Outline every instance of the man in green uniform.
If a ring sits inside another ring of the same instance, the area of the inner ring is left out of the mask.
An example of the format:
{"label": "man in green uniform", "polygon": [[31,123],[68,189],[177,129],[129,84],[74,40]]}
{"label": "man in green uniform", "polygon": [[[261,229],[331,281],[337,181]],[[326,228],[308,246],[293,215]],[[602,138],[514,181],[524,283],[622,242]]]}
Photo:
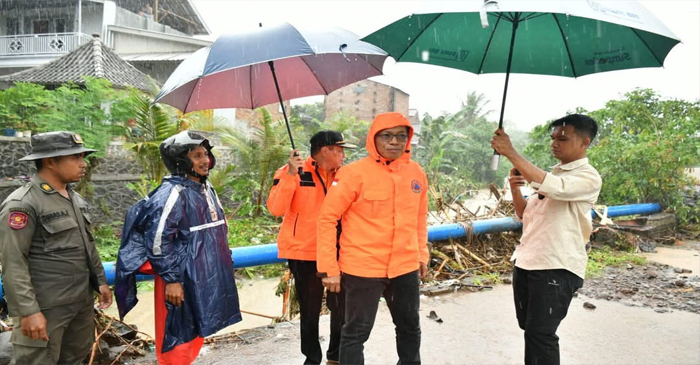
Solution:
{"label": "man in green uniform", "polygon": [[86,203],[69,185],[84,177],[86,170],[85,155],[96,151],[85,148],[80,135],[70,132],[51,132],[34,135],[31,140],[32,153],[20,160],[35,161],[37,172],[31,181],[15,191],[0,205],[0,259],[2,266],[3,283],[10,316],[15,324],[11,337],[13,348],[13,364],[79,364],[84,360],[94,340],[93,303],[91,288],[99,293],[100,308],[107,308],[112,303],[112,294],[107,284],[103,267],[91,235]]}

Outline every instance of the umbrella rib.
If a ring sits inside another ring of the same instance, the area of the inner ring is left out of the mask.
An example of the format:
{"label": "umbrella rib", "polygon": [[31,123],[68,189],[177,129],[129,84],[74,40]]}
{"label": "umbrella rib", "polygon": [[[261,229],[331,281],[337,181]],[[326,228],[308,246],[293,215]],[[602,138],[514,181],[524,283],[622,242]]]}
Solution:
{"label": "umbrella rib", "polygon": [[632,30],[634,33],[640,40],[654,57],[661,67],[663,67],[663,62],[661,62],[657,56],[649,46],[645,40],[640,36],[636,29],[629,27],[628,29]]}
{"label": "umbrella rib", "polygon": [[500,16],[497,16],[498,20],[494,26],[485,50],[484,49],[484,54],[481,61],[479,68],[477,71],[477,75],[481,73],[485,59],[487,55],[496,30],[500,22],[501,18]]}
{"label": "umbrella rib", "polygon": [[399,62],[400,60],[405,54],[412,46],[417,40],[434,22],[441,17],[445,13],[440,13],[440,14],[428,23],[414,38],[396,60],[396,62]]}
{"label": "umbrella rib", "polygon": [[547,13],[539,13],[533,12],[524,19],[522,19],[523,21],[526,20],[530,20],[547,15]]}
{"label": "umbrella rib", "polygon": [[255,110],[254,105],[253,96],[254,98],[253,83],[252,78],[254,65],[250,65],[249,67],[248,65],[249,79],[249,84],[250,104],[250,108]]}
{"label": "umbrella rib", "polygon": [[314,76],[314,77],[323,90],[326,96],[327,95],[330,94],[329,93],[321,82],[317,75],[316,74],[311,68],[308,63],[307,63],[303,57],[299,57],[302,61],[311,72]]}
{"label": "umbrella rib", "polygon": [[[185,108],[183,111],[183,115],[187,113],[188,112],[188,108],[190,104],[191,100],[195,90],[193,89],[189,96],[186,105],[185,103]],[[200,76],[197,81],[195,85],[195,89],[197,88],[199,83],[201,83],[202,79]]]}
{"label": "umbrella rib", "polygon": [[560,24],[555,14],[553,13],[551,14],[554,19],[554,20],[557,25],[563,40],[567,53],[572,70],[574,77],[576,78],[577,76],[575,68],[571,54],[568,42],[565,35],[564,34]]}

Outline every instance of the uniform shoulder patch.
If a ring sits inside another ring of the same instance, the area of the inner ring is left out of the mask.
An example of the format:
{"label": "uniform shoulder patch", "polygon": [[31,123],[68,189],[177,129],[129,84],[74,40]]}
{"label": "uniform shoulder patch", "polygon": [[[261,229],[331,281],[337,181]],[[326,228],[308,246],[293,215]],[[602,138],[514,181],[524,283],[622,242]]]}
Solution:
{"label": "uniform shoulder patch", "polygon": [[8,225],[12,228],[17,230],[26,227],[28,223],[28,215],[23,211],[11,211],[8,218]]}
{"label": "uniform shoulder patch", "polygon": [[415,193],[419,193],[422,192],[422,187],[419,181],[417,180],[413,180],[411,183],[411,187],[413,192]]}

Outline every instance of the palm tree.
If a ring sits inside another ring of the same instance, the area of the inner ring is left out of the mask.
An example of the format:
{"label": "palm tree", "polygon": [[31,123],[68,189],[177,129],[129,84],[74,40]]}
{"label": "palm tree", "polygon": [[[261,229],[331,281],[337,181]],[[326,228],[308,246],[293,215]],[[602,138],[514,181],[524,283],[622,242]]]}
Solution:
{"label": "palm tree", "polygon": [[288,138],[284,124],[279,121],[273,121],[269,111],[264,108],[260,108],[261,117],[259,125],[252,126],[253,131],[252,135],[235,130],[230,133],[222,135],[222,143],[231,146],[237,153],[243,169],[251,172],[251,177],[256,180],[254,216],[260,216],[263,211],[263,205],[268,192],[271,187],[272,177],[275,170],[284,164],[289,154]]}
{"label": "palm tree", "polygon": [[145,172],[148,179],[156,182],[156,186],[161,182],[166,170],[164,165],[160,157],[159,147],[163,140],[177,132],[177,125],[167,113],[162,106],[153,103],[151,98],[137,91],[133,90],[129,98],[128,103],[133,112],[133,117],[130,121],[129,125],[125,127],[125,133],[127,140],[124,148],[130,149],[135,152],[139,163]]}

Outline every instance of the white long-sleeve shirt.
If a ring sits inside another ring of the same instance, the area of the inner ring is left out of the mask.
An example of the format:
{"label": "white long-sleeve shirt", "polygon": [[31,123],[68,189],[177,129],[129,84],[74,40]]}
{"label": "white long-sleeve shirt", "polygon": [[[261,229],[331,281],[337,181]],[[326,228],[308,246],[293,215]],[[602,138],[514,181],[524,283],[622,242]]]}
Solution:
{"label": "white long-sleeve shirt", "polygon": [[[589,164],[587,157],[569,163],[556,165],[551,173],[547,173],[542,184],[532,182],[531,186],[538,191],[529,197],[523,215],[523,232],[520,243],[511,257],[511,261],[516,260],[515,266],[527,270],[566,269],[584,279],[587,261],[585,245],[589,241],[592,229],[591,210],[598,198],[602,183],[601,177],[595,168]],[[545,197],[540,200],[540,194]]]}

